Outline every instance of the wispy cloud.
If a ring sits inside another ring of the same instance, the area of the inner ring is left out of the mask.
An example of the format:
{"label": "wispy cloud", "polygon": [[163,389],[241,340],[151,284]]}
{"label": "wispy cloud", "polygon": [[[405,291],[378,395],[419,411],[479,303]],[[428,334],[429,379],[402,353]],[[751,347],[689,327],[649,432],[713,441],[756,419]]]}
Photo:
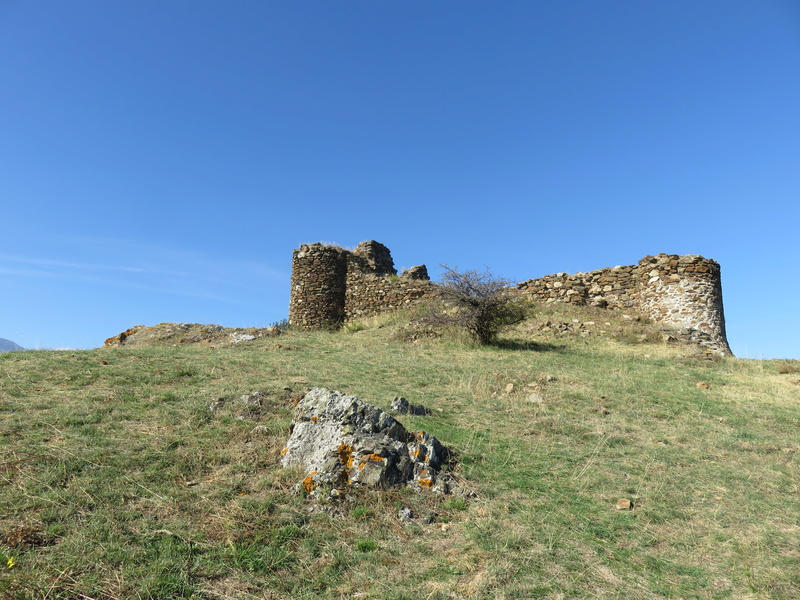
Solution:
{"label": "wispy cloud", "polygon": [[[219,258],[212,255],[178,248],[129,241],[98,238],[66,238],[48,253],[40,251],[28,255],[0,253],[0,276],[66,280],[104,286],[113,289],[129,289],[155,293],[207,299],[241,304],[243,295],[272,284],[285,283],[289,275],[265,263],[244,259]],[[85,257],[104,256],[104,261],[91,261]],[[53,256],[56,251],[62,256]]]}
{"label": "wispy cloud", "polygon": [[[55,267],[67,269],[91,271],[109,271],[132,272],[145,272],[146,270],[140,267],[131,267],[120,265],[114,265],[91,263],[72,262],[46,258],[37,258],[4,254],[0,254],[0,261],[21,264],[32,265],[46,267]],[[35,271],[34,273],[51,273],[47,271]]]}

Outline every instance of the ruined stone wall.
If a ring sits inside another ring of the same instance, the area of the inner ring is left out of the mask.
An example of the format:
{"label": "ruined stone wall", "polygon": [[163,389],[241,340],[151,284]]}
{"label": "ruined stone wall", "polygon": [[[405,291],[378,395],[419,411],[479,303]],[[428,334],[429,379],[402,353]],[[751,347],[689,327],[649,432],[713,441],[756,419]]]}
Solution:
{"label": "ruined stone wall", "polygon": [[[517,287],[519,293],[541,301],[587,304],[614,309],[635,310],[654,321],[682,331],[681,336],[719,354],[731,354],[726,337],[719,263],[701,256],[660,254],[644,257],[635,265],[621,266],[574,274],[558,273],[520,283]],[[293,255],[289,322],[302,328],[337,327],[348,321],[406,307],[436,292],[436,285],[430,282],[425,265],[420,265],[398,276],[389,249],[379,242],[370,241],[359,244],[353,251],[320,244],[302,245]]]}
{"label": "ruined stone wall", "polygon": [[675,255],[659,254],[642,258],[637,265],[621,266],[574,274],[558,273],[520,283],[517,288],[521,293],[542,301],[593,305],[616,309],[634,309],[656,322],[684,331],[684,336],[720,354],[731,354],[726,336],[719,263],[697,255]]}
{"label": "ruined stone wall", "polygon": [[344,321],[346,288],[347,259],[344,249],[316,243],[302,246],[293,251],[289,319],[291,324],[302,328],[329,327],[337,327]]}
{"label": "ruined stone wall", "polygon": [[429,280],[426,267],[421,265],[398,277],[389,249],[385,246],[374,241],[360,243],[348,256],[345,308],[345,321],[366,317],[409,306],[431,292],[433,284]]}
{"label": "ruined stone wall", "polygon": [[611,268],[606,268],[586,273],[569,274],[560,273],[526,281],[518,284],[518,289],[526,295],[545,302],[565,302],[577,304],[588,304],[611,308],[633,308],[638,304],[635,295],[638,266],[619,266]]}
{"label": "ruined stone wall", "polygon": [[374,240],[360,243],[353,251],[320,244],[303,245],[293,253],[289,318],[290,324],[304,328],[336,327],[350,320],[366,317],[409,306],[433,291],[435,285],[430,282],[425,265],[420,265],[398,276],[389,249]]}
{"label": "ruined stone wall", "polygon": [[390,278],[364,274],[361,278],[348,279],[345,321],[376,315],[388,311],[408,307],[431,293],[434,285],[429,281],[416,280],[400,276]]}
{"label": "ruined stone wall", "polygon": [[682,329],[690,329],[705,333],[718,342],[720,353],[731,354],[726,335],[719,263],[696,255],[683,256],[660,254],[656,256],[647,256],[639,261],[638,286],[639,311],[654,321]]}

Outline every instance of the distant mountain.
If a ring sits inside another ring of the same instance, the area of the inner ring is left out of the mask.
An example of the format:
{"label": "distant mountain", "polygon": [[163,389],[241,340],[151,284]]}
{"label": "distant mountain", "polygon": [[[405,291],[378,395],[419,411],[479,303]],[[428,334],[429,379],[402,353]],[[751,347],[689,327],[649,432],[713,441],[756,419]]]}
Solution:
{"label": "distant mountain", "polygon": [[0,352],[19,351],[25,349],[12,341],[6,339],[0,338]]}

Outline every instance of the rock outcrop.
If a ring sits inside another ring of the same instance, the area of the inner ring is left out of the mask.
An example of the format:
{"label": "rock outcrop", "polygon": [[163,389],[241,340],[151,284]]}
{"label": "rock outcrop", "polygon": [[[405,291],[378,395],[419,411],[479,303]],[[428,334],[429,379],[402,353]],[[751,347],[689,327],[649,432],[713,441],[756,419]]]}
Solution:
{"label": "rock outcrop", "polygon": [[252,341],[262,337],[275,337],[281,334],[278,327],[256,328],[230,328],[211,324],[161,323],[151,327],[137,325],[104,341],[104,347],[131,346],[149,346],[168,345],[201,344],[214,348]]}
{"label": "rock outcrop", "polygon": [[408,485],[418,490],[428,489],[446,493],[450,490],[452,478],[440,470],[451,454],[437,439],[424,431],[410,432],[395,418],[373,405],[364,402],[355,396],[323,388],[314,388],[305,395],[295,408],[291,435],[282,454],[283,467],[302,467],[306,475],[296,490],[311,493],[319,486],[341,487],[353,485],[387,488]]}
{"label": "rock outcrop", "polygon": [[419,416],[427,416],[433,413],[429,408],[422,405],[417,405],[411,404],[405,397],[395,397],[391,404],[391,409],[400,414],[407,414]]}

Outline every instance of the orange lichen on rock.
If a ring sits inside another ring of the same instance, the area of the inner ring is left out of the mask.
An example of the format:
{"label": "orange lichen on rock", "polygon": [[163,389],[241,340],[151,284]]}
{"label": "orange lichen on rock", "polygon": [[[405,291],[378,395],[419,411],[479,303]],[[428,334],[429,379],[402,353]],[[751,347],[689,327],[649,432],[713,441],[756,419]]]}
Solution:
{"label": "orange lichen on rock", "polygon": [[151,328],[147,328],[141,325],[137,325],[115,336],[109,338],[104,341],[104,346],[109,347],[119,345],[123,345],[127,337],[139,332],[144,331]]}
{"label": "orange lichen on rock", "polygon": [[289,449],[279,460],[284,468],[302,467],[304,473],[317,472],[312,476],[300,481],[293,489],[302,493],[313,488],[312,497],[320,493],[320,485],[346,489],[351,485],[367,488],[391,488],[409,485],[417,491],[434,491],[448,493],[452,477],[446,473],[439,473],[450,454],[436,438],[426,432],[411,432],[378,407],[365,403],[356,397],[324,388],[312,388],[295,409],[290,439],[284,446]]}
{"label": "orange lichen on rock", "polygon": [[421,488],[431,489],[433,486],[433,478],[429,476],[429,473],[427,469],[424,468],[420,470],[417,481]]}
{"label": "orange lichen on rock", "polygon": [[363,469],[370,461],[375,462],[380,462],[386,460],[384,457],[376,453],[372,453],[367,456],[365,460],[361,462],[358,466],[359,469]]}
{"label": "orange lichen on rock", "polygon": [[313,491],[317,486],[313,478],[318,472],[314,471],[307,476],[303,481],[303,485],[306,492],[309,493]]}
{"label": "orange lichen on rock", "polygon": [[289,450],[288,446],[287,448],[285,448],[280,451],[280,455],[285,455]]}
{"label": "orange lichen on rock", "polygon": [[345,466],[346,468],[351,469],[353,466],[352,446],[345,444],[340,444],[338,451],[339,459],[341,464]]}

